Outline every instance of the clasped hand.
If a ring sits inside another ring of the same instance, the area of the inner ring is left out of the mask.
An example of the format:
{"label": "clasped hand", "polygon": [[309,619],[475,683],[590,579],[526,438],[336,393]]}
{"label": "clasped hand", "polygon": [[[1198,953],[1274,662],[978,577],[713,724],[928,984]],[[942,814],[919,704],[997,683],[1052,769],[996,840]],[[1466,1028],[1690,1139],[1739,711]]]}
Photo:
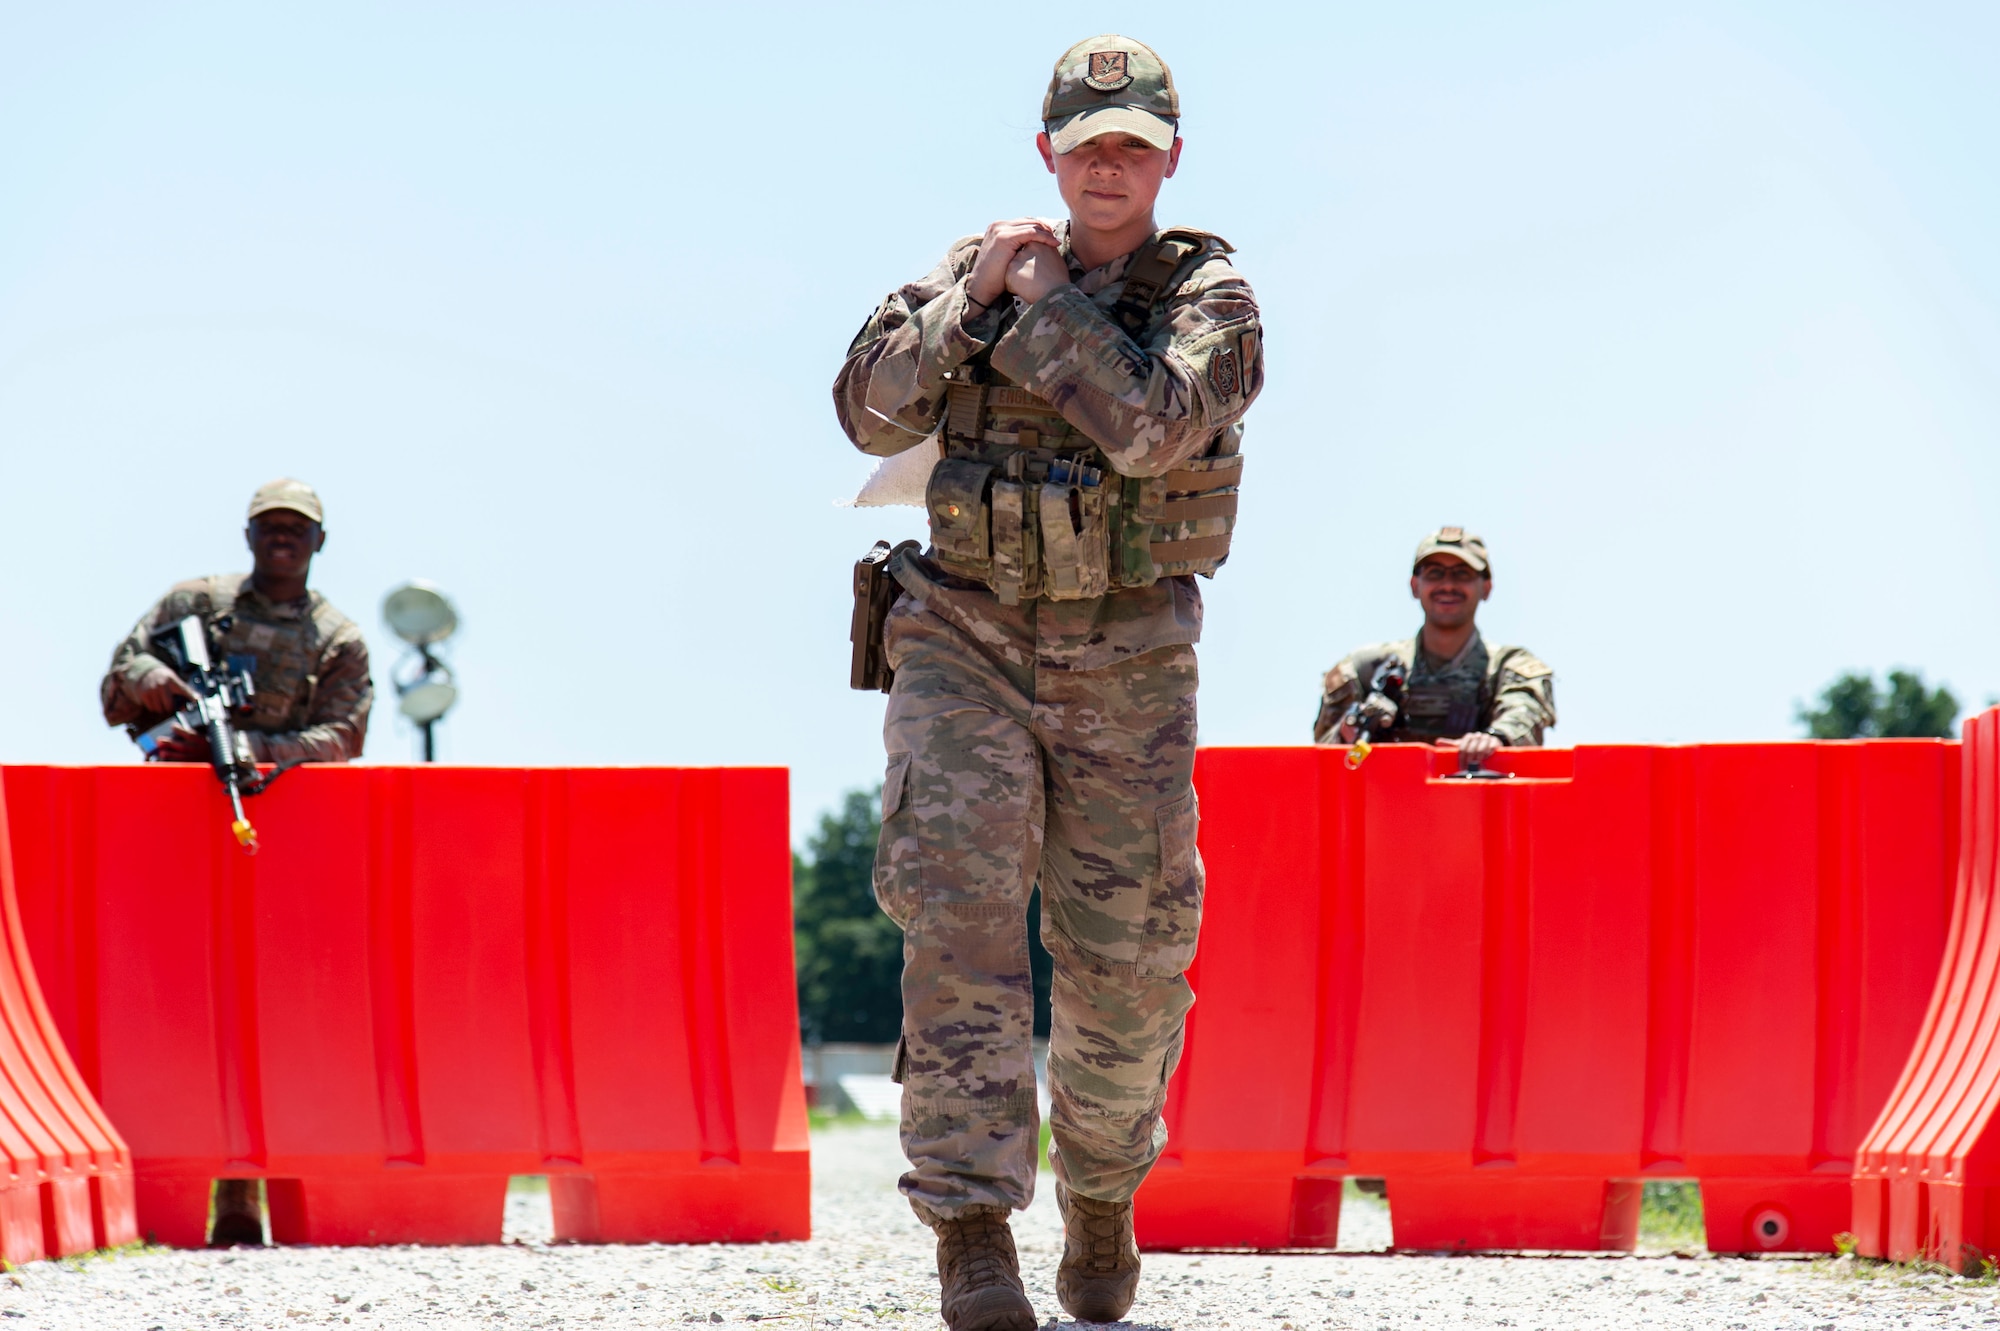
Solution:
{"label": "clasped hand", "polygon": [[1054,224],[1045,219],[1023,218],[992,223],[986,230],[977,259],[968,279],[968,295],[978,304],[991,307],[1003,294],[1011,293],[1030,305],[1069,280],[1067,266],[1061,255]]}

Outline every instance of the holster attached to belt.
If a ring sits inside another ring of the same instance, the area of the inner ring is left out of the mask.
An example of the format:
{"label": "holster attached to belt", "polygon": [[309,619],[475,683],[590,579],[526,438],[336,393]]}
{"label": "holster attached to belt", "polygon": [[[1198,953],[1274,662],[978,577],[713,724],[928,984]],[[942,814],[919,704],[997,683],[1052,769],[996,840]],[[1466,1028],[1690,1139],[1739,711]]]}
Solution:
{"label": "holster attached to belt", "polygon": [[854,690],[889,692],[893,681],[893,670],[888,666],[883,640],[886,618],[903,590],[889,570],[889,562],[901,552],[921,550],[920,542],[906,541],[892,548],[886,541],[879,541],[855,564],[853,584],[854,602],[850,633],[852,648],[850,684]]}

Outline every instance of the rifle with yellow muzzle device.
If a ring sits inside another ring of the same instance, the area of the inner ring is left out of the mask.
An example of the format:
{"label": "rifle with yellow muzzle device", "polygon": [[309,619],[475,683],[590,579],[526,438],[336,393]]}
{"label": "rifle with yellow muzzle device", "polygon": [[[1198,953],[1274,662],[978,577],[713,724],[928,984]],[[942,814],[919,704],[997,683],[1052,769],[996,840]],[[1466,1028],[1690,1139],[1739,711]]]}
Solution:
{"label": "rifle with yellow muzzle device", "polygon": [[1370,704],[1378,698],[1387,703],[1391,726],[1399,708],[1400,696],[1407,679],[1407,666],[1397,657],[1391,654],[1378,665],[1372,677],[1367,695],[1354,701],[1343,717],[1342,726],[1355,730],[1356,738],[1344,759],[1348,769],[1358,769],[1373,750]]}
{"label": "rifle with yellow muzzle device", "polygon": [[[206,737],[211,768],[228,793],[234,818],[230,830],[245,853],[255,854],[259,847],[258,835],[244,813],[243,800],[266,791],[293,763],[281,764],[267,774],[260,771],[241,743],[233,714],[248,711],[256,690],[249,666],[231,657],[218,666],[211,658],[205,626],[198,616],[191,615],[153,635],[150,646],[154,653],[173,667],[196,697],[175,716],[133,737],[148,761],[160,760],[160,739],[176,728]],[[226,616],[217,626],[226,633],[228,624]]]}

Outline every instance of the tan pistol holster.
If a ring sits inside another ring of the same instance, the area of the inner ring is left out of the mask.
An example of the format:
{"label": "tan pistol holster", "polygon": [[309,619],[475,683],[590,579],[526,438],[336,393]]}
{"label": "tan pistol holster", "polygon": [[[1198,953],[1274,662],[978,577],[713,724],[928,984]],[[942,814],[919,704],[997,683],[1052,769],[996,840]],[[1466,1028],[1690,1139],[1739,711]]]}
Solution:
{"label": "tan pistol holster", "polygon": [[[951,372],[940,436],[944,454],[930,476],[926,497],[934,559],[948,572],[987,585],[1005,605],[1027,598],[1080,600],[1186,573],[1212,575],[1226,559],[1236,517],[1242,428],[1239,422],[1219,431],[1206,450],[1159,477],[1124,477],[1110,470],[1097,444],[1066,421],[1055,407],[1025,388],[1000,381],[981,356]],[[1168,229],[1136,252],[1110,315],[1135,339],[1143,336],[1160,295],[1212,239],[1201,233]]]}
{"label": "tan pistol holster", "polygon": [[886,541],[879,541],[855,564],[853,583],[853,607],[850,631],[851,648],[850,687],[856,690],[889,692],[895,675],[887,660],[884,632],[888,614],[903,592],[890,570],[890,562],[900,554],[918,549],[917,541],[905,541],[892,548]]}

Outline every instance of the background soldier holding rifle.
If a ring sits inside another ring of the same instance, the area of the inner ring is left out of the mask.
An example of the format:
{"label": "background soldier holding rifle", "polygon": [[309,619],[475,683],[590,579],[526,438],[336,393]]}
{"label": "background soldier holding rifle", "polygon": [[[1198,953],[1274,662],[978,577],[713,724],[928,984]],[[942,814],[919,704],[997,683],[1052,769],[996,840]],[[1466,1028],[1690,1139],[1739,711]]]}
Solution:
{"label": "background soldier holding rifle", "polygon": [[1058,62],[1045,99],[1039,149],[1070,211],[1067,223],[1019,217],[957,242],[933,272],[890,293],[855,338],[834,390],[840,422],[857,447],[876,455],[935,450],[927,491],[931,549],[894,551],[886,565],[903,595],[887,613],[883,655],[893,678],[884,726],[888,758],[875,895],[905,933],[902,1141],[912,1166],[900,1183],[917,1214],[937,1232],[943,1315],[954,1331],[1030,1331],[1039,1321],[1023,1290],[1007,1216],[1032,1199],[1038,1134],[1025,911],[1038,877],[1046,901],[1042,934],[1055,962],[1050,1070],[1054,1167],[1066,1241],[1056,1281],[1063,1307],[1081,1320],[1117,1321],[1132,1303],[1139,1273],[1130,1200],[1164,1145],[1161,1107],[1180,1047],[1202,899],[1192,772],[1201,598],[1191,575],[1219,568],[1234,528],[1242,417],[1264,381],[1258,307],[1218,236],[1157,226],[1152,205],[1179,158],[1178,98],[1167,67],[1142,43],[1107,35],[1074,45]]}
{"label": "background soldier holding rifle", "polygon": [[[207,656],[218,667],[246,672],[252,685],[231,731],[240,750],[234,763],[251,770],[256,763],[341,762],[360,757],[372,698],[367,651],[359,629],[306,583],[312,559],[325,543],[322,503],[309,485],[281,479],[259,489],[250,502],[245,537],[253,557],[252,573],[206,577],[177,584],[147,612],[116,649],[99,691],[106,720],[150,741],[149,759],[178,762],[212,762],[207,733],[180,720],[181,711],[197,697],[176,668],[158,655],[180,622],[193,615],[207,633]],[[220,1180],[216,1192],[213,1243],[261,1242],[263,1233],[254,1179]]]}
{"label": "background soldier holding rifle", "polygon": [[1441,743],[1459,749],[1465,766],[1474,770],[1502,746],[1540,746],[1546,729],[1556,723],[1552,670],[1523,647],[1490,648],[1476,628],[1477,609],[1492,593],[1491,561],[1482,539],[1457,527],[1443,527],[1419,543],[1409,586],[1424,609],[1425,623],[1413,639],[1364,647],[1343,659],[1327,673],[1313,733],[1317,744],[1355,745],[1357,741]]}

